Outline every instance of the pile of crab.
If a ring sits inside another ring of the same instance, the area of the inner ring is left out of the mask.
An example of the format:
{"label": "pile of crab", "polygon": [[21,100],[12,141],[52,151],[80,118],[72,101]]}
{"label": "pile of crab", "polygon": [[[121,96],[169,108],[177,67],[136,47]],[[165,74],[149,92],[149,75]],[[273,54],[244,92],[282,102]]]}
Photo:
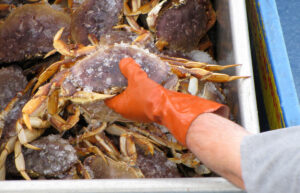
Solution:
{"label": "pile of crab", "polygon": [[222,92],[222,83],[242,78],[214,72],[237,65],[219,66],[213,60],[213,46],[207,33],[213,26],[216,20],[216,15],[209,0],[85,0],[70,1],[58,0],[49,2],[27,0],[6,0],[0,6],[0,175],[0,179],[50,179],[133,178],[176,177],[214,175],[185,147],[178,143],[165,127],[152,123],[139,123],[128,120],[106,106],[104,100],[119,94],[126,88],[127,82],[121,73],[118,66],[120,60],[125,57],[131,57],[140,64],[149,77],[166,88],[171,90],[195,95],[226,104],[226,99]]}

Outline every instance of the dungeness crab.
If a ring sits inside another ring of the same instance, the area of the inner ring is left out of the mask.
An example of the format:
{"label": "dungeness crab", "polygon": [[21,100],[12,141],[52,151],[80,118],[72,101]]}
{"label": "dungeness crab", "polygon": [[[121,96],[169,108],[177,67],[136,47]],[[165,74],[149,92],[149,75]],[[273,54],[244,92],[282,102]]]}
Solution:
{"label": "dungeness crab", "polygon": [[[130,9],[129,6],[124,5],[124,13],[127,18],[129,24],[136,29],[139,27],[136,21],[132,16],[136,16],[142,14],[147,14],[146,22],[147,24],[147,28],[156,34],[156,45],[160,50],[167,47],[173,50],[190,51],[197,48],[201,39],[205,36],[208,31],[214,24],[216,20],[216,14],[212,7],[210,0],[173,0],[169,1],[165,0],[161,1],[153,0],[143,6],[140,6],[136,9]],[[132,5],[141,5],[141,0],[128,0],[124,2],[131,2]]]}
{"label": "dungeness crab", "polygon": [[[18,62],[21,61],[34,58],[34,57],[41,56],[46,53],[53,49],[52,43],[52,39],[55,34],[61,27],[65,27],[67,32],[69,32],[69,30],[71,19],[69,15],[60,11],[54,9],[49,5],[41,3],[36,4],[27,4],[19,7],[13,10],[0,26],[0,63]],[[62,39],[67,40],[68,33],[66,33]]]}
{"label": "dungeness crab", "polygon": [[[236,65],[221,66],[191,61],[181,58],[175,58],[167,56],[154,54],[142,46],[143,40],[137,37],[137,41],[133,41],[134,45],[127,43],[122,43],[122,40],[116,41],[111,45],[109,40],[98,40],[91,38],[94,45],[85,47],[73,45],[68,45],[59,39],[63,32],[63,28],[55,35],[53,45],[58,52],[65,56],[63,60],[53,64],[42,73],[35,88],[39,88],[38,92],[26,103],[22,111],[22,117],[17,121],[16,126],[18,133],[18,139],[15,138],[5,145],[11,150],[15,145],[16,162],[16,166],[25,179],[30,179],[26,172],[25,168],[24,160],[21,152],[20,145],[25,145],[26,147],[38,150],[39,148],[29,144],[36,136],[40,136],[43,131],[46,127],[52,126],[61,132],[68,130],[74,126],[79,120],[79,115],[82,114],[85,118],[86,122],[95,130],[87,131],[83,136],[79,137],[79,141],[84,142],[86,147],[104,158],[103,154],[94,147],[93,143],[101,143],[102,147],[110,146],[105,143],[105,136],[101,136],[101,131],[106,130],[111,134],[120,136],[120,148],[123,155],[121,159],[134,166],[136,162],[135,149],[131,143],[136,143],[153,155],[155,145],[162,145],[177,150],[185,149],[181,145],[164,139],[146,134],[142,132],[145,136],[121,127],[111,126],[106,127],[106,121],[109,124],[115,121],[124,121],[124,118],[114,112],[106,107],[105,119],[103,119],[103,111],[96,115],[88,106],[97,104],[97,109],[101,108],[105,109],[103,100],[111,97],[121,92],[126,86],[127,82],[120,72],[118,65],[120,60],[125,57],[131,57],[137,61],[150,78],[170,89],[177,90],[179,82],[192,75],[201,80],[224,82],[242,78],[239,76],[229,76],[225,74],[215,73],[208,70],[222,70]],[[111,158],[118,159],[120,156],[114,153],[113,148],[106,148]],[[40,85],[53,75],[55,74],[50,82],[40,87]],[[8,151],[5,149],[0,156],[4,155],[4,162]],[[68,115],[66,120],[61,117],[63,112]],[[99,128],[99,121],[104,123]],[[0,165],[2,170],[4,166]],[[109,34],[106,38],[110,38]]]}

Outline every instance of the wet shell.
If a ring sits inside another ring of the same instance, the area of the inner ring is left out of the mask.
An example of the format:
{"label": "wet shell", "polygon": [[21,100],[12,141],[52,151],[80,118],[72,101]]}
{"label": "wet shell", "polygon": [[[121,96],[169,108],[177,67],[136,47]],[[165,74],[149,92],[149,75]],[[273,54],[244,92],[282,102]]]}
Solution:
{"label": "wet shell", "polygon": [[85,169],[87,170],[92,179],[103,179],[130,178],[138,178],[140,173],[139,169],[134,168],[129,166],[125,162],[119,161],[115,161],[109,158],[107,158],[107,163],[104,161],[102,157],[98,156],[91,156],[86,159],[85,158],[84,165]]}
{"label": "wet shell", "polygon": [[30,149],[25,149],[23,153],[25,158],[26,169],[29,173],[34,174],[40,176],[54,177],[58,177],[71,168],[78,160],[75,149],[70,145],[68,141],[62,138],[58,135],[49,135],[49,136],[41,138],[31,144],[42,149],[38,151]]}
{"label": "wet shell", "polygon": [[43,4],[28,4],[17,8],[6,18],[4,22],[0,27],[0,62],[11,62],[20,61],[42,55],[48,52],[53,49],[53,37],[60,28],[65,27],[65,31],[67,32],[63,37],[64,40],[66,40],[69,33],[70,20],[70,16],[62,12],[52,9],[49,5]]}
{"label": "wet shell", "polygon": [[18,93],[16,92],[22,91],[25,87],[27,83],[26,77],[23,74],[22,70],[18,67],[14,66],[9,66],[11,67],[1,68],[0,71],[0,112],[2,111],[11,100]]}
{"label": "wet shell", "polygon": [[116,44],[112,46],[100,46],[98,50],[89,56],[77,62],[70,70],[70,75],[67,77],[62,86],[66,92],[67,95],[72,95],[76,90],[81,89],[87,92],[110,93],[110,90],[115,87],[122,88],[127,86],[127,82],[126,78],[122,75],[119,69],[119,62],[122,58],[127,57],[132,57],[136,62],[140,64],[143,70],[147,73],[150,78],[160,84],[162,84],[166,82],[170,76],[169,72],[170,70],[168,66],[158,57],[156,55],[152,54],[146,50],[136,46],[125,44]]}
{"label": "wet shell", "polygon": [[146,156],[145,154],[141,148],[138,148],[137,166],[140,168],[146,178],[170,178],[181,177],[178,171],[176,164],[168,160],[164,152],[156,151],[155,151],[153,155],[147,154]]}
{"label": "wet shell", "polygon": [[113,26],[117,25],[119,21],[119,17],[121,16],[123,4],[122,0],[86,0],[74,13],[72,16],[72,21],[71,25],[72,33],[72,37],[77,43],[81,43],[86,45],[90,43],[88,39],[88,34],[93,34],[99,39],[102,35],[112,30]]}
{"label": "wet shell", "polygon": [[212,25],[214,17],[214,12],[211,8],[209,0],[187,0],[183,1],[173,1],[165,8],[160,12],[156,22],[156,35],[158,40],[162,41],[167,42],[170,49],[178,50],[189,51],[196,48],[200,40],[206,33]]}

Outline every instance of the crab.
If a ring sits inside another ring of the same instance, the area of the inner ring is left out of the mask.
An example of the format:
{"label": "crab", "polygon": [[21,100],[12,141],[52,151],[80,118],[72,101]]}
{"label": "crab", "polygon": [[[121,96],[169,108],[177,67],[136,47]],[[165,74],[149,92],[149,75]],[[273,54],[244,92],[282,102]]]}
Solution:
{"label": "crab", "polygon": [[[67,32],[69,31],[70,25],[71,20],[69,15],[60,11],[55,10],[51,6],[44,3],[39,3],[35,4],[28,4],[18,7],[11,12],[0,26],[0,63],[16,62],[34,58],[39,57],[53,49],[52,43],[52,39],[55,34],[61,27],[65,27]],[[64,40],[67,40],[68,32],[63,37]]]}
{"label": "crab", "polygon": [[130,9],[127,7],[124,12],[125,16],[129,17],[129,24],[133,27],[137,29],[139,28],[138,24],[132,19],[132,16],[137,16],[141,14],[147,14],[147,26],[155,35],[157,40],[156,45],[161,50],[165,47],[176,50],[185,51],[190,51],[197,48],[201,39],[205,36],[208,31],[214,24],[216,20],[216,14],[212,7],[210,0],[186,0],[182,1],[174,0],[170,1],[164,0],[160,2],[154,0],[149,2],[153,6],[143,6],[136,10]]}
{"label": "crab", "polygon": [[[79,119],[81,113],[87,122],[92,128],[96,127],[94,123],[100,120],[103,122],[112,122],[125,119],[122,116],[115,113],[113,119],[108,115],[105,119],[101,116],[89,110],[88,106],[97,104],[97,109],[103,108],[104,104],[98,102],[112,97],[121,92],[126,87],[127,81],[122,75],[118,67],[119,61],[125,57],[132,57],[138,62],[151,79],[171,89],[176,90],[178,81],[184,80],[192,75],[202,80],[224,82],[242,78],[241,76],[230,76],[223,74],[215,73],[207,70],[222,70],[236,65],[221,66],[191,61],[181,58],[175,58],[167,56],[154,54],[140,46],[141,41],[132,41],[140,43],[136,45],[125,43],[101,44],[101,42],[109,43],[110,41],[92,41],[93,45],[85,47],[73,45],[68,45],[60,39],[64,29],[62,29],[55,35],[53,45],[57,51],[64,55],[64,59],[49,66],[40,76],[34,89],[39,88],[37,92],[26,104],[22,110],[22,117],[17,122],[16,127],[18,131],[18,137],[19,141],[18,146],[23,145],[30,148],[39,149],[28,143],[31,139],[24,137],[25,133],[42,133],[44,128],[51,125],[60,132],[68,130],[75,126]],[[172,148],[179,146],[163,141],[159,141],[154,137],[150,142],[158,144],[169,144]],[[89,141],[85,141],[86,145],[90,146],[90,149],[97,151]],[[54,76],[49,83],[40,86],[53,75]],[[141,141],[138,135],[133,135],[135,141]],[[28,177],[23,167],[21,169],[22,175]],[[62,113],[69,115],[66,119],[61,118]],[[134,163],[135,159],[128,155],[129,159]],[[147,149],[152,145],[146,145]]]}
{"label": "crab", "polygon": [[[35,178],[40,178],[44,177],[49,178],[60,178],[58,179],[64,178],[69,175],[69,171],[79,162],[75,149],[70,145],[68,140],[63,139],[60,135],[48,135],[48,136],[40,138],[31,143],[35,146],[41,149],[38,151],[31,149],[27,149],[27,148],[23,150],[24,159],[26,164],[26,171],[30,177]],[[8,173],[12,173],[17,175],[16,168],[14,171],[13,164],[8,164]],[[51,162],[51,164],[48,163]]]}
{"label": "crab", "polygon": [[35,81],[34,79],[29,82],[23,90],[17,93],[15,97],[9,102],[4,110],[0,114],[0,128],[1,134],[0,145],[1,143],[0,150],[0,179],[5,179],[5,162],[8,155],[13,152],[15,153],[15,157],[16,167],[18,171],[22,174],[25,179],[30,179],[25,170],[24,159],[21,150],[21,144],[30,148],[35,149],[39,149],[30,145],[25,141],[32,141],[39,137],[49,125],[44,126],[42,129],[40,123],[39,125],[40,129],[38,130],[30,131],[20,130],[21,127],[17,127],[18,123],[18,119],[22,116],[22,109],[25,104],[30,98],[30,91]]}
{"label": "crab", "polygon": [[85,45],[89,44],[88,34],[91,34],[99,38],[104,34],[112,30],[112,27],[118,24],[121,20],[123,14],[122,11],[122,0],[85,0],[74,12],[72,15],[71,30],[72,39],[77,43],[85,44]]}
{"label": "crab", "polygon": [[140,169],[129,166],[127,163],[120,161],[116,161],[108,157],[107,156],[104,160],[101,156],[94,156],[94,155],[85,159],[84,163],[84,167],[87,171],[90,179],[104,179],[127,178],[125,179],[132,178],[140,178],[144,177],[140,170]]}
{"label": "crab", "polygon": [[[104,123],[96,129],[91,131],[87,131],[84,133],[71,140],[72,143],[76,143],[77,152],[81,152],[82,156],[88,155],[84,162],[84,165],[89,174],[90,178],[132,178],[155,177],[180,177],[175,163],[168,160],[164,152],[163,152],[158,148],[165,146],[174,147],[176,150],[185,148],[177,144],[171,145],[171,141],[164,140],[156,135],[148,133],[148,135],[144,132],[141,131],[137,132],[138,128],[132,129],[132,126],[126,127],[114,124],[108,126]],[[97,156],[88,157],[91,152]],[[151,158],[155,158],[156,161],[151,161]],[[107,135],[111,135],[108,139]],[[115,147],[119,145],[119,149]],[[170,143],[167,146],[166,143]]]}
{"label": "crab", "polygon": [[0,69],[0,91],[1,89],[0,98],[0,112],[4,110],[4,109],[17,93],[18,92],[23,90],[26,86],[27,82],[26,78],[23,74],[23,73],[22,69],[16,66],[11,66],[9,67],[4,67]]}

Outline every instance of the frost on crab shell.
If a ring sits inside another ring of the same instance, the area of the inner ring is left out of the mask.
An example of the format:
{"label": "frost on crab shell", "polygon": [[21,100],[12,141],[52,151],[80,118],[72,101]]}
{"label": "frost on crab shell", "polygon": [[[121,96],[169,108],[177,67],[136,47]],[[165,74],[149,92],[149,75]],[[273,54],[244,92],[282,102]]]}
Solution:
{"label": "frost on crab shell", "polygon": [[25,149],[24,154],[27,168],[42,175],[47,176],[51,176],[61,174],[67,170],[73,165],[77,162],[78,158],[76,154],[76,150],[71,146],[67,140],[63,139],[58,135],[50,135],[37,140],[31,143],[42,150],[38,151],[30,149]]}
{"label": "frost on crab shell", "polygon": [[150,53],[149,50],[143,49],[137,46],[124,43],[116,44],[110,46],[100,45],[96,51],[89,54],[83,59],[79,61],[70,69],[71,73],[66,79],[64,83],[71,83],[73,87],[80,88],[87,92],[98,92],[102,93],[109,90],[114,87],[118,88],[126,86],[126,79],[122,75],[119,69],[118,65],[121,58],[130,57],[134,58],[136,62],[140,64],[143,70],[148,74],[150,78],[154,77],[159,83],[163,82],[167,77],[169,72],[167,65],[163,65],[164,62],[160,60],[160,58],[154,54]]}

